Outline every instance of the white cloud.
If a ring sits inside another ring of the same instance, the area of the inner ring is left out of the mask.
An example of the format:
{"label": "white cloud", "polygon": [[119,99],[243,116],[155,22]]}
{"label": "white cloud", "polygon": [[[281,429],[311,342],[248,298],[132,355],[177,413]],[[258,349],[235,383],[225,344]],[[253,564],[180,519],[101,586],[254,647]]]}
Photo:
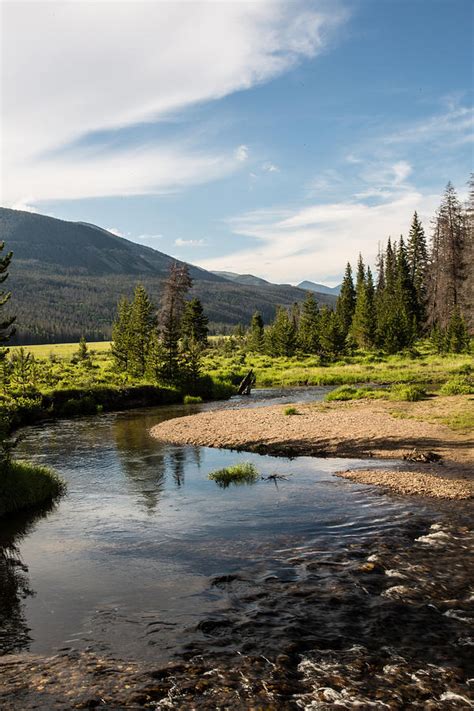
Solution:
{"label": "white cloud", "polygon": [[236,150],[235,152],[235,156],[236,160],[240,162],[244,162],[248,159],[249,153],[249,151],[248,146],[244,145],[240,145]]}
{"label": "white cloud", "polygon": [[424,195],[414,190],[404,192],[372,205],[361,200],[313,205],[300,209],[261,210],[241,216],[230,221],[230,227],[235,234],[255,239],[252,247],[235,251],[228,255],[200,261],[200,266],[207,269],[234,271],[238,273],[255,273],[272,281],[283,283],[296,283],[303,279],[324,280],[330,275],[342,274],[347,259],[354,264],[360,251],[369,263],[374,262],[379,242],[386,240],[388,236],[398,238],[399,234],[407,233],[413,212],[417,210],[427,228],[429,219],[439,202],[439,195]]}
{"label": "white cloud", "polygon": [[262,171],[265,172],[269,173],[276,172],[280,172],[280,168],[276,165],[271,162],[267,162],[262,165]]}
{"label": "white cloud", "polygon": [[[122,149],[120,153],[100,145],[100,138],[86,149],[78,141],[87,135],[158,120],[201,102],[215,100],[266,81],[291,68],[304,57],[313,57],[324,48],[328,35],[344,18],[336,6],[325,12],[319,2],[256,0],[251,2],[73,2],[41,1],[33,3],[11,2],[2,4],[2,82],[3,200],[10,205],[26,194],[34,194],[37,200],[109,195],[165,192],[224,175],[246,157],[243,145],[235,157],[231,151],[210,155],[191,146],[164,144]],[[64,150],[76,142],[75,150]]]}
{"label": "white cloud", "polygon": [[121,231],[118,228],[112,227],[111,228],[107,228],[107,231],[116,236],[126,238],[129,233],[125,233]]}
{"label": "white cloud", "polygon": [[203,239],[198,239],[194,240],[192,239],[188,240],[177,238],[175,241],[175,245],[179,247],[191,247],[193,248],[206,246],[207,242]]}

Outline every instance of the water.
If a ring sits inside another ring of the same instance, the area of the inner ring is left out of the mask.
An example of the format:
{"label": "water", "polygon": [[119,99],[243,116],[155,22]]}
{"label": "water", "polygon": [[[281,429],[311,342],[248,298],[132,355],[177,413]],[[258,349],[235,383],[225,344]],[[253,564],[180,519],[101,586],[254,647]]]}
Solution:
{"label": "water", "polygon": [[[431,660],[444,662],[446,639],[461,639],[468,613],[465,589],[470,574],[463,559],[464,517],[469,514],[468,504],[440,503],[386,496],[378,490],[333,477],[335,471],[368,463],[355,460],[299,458],[294,460],[205,448],[163,445],[150,438],[149,429],[162,420],[200,410],[210,405],[148,409],[45,424],[26,429],[19,454],[56,468],[68,482],[68,494],[56,507],[33,520],[18,516],[2,526],[1,541],[10,564],[0,568],[3,578],[0,618],[0,650],[51,654],[63,649],[82,650],[124,658],[165,662],[177,655],[230,654],[271,656],[298,654],[298,677],[303,680],[305,704],[315,697],[309,680],[317,676],[315,650],[356,649],[355,659],[384,645],[419,656],[422,647]],[[212,470],[241,461],[254,462],[263,478],[275,473],[285,478],[223,489],[207,477]],[[324,388],[264,392],[238,406],[321,398]],[[434,659],[435,640],[420,648],[420,632],[428,621],[439,629],[440,654]],[[402,640],[391,627],[393,615],[406,619],[406,633]],[[449,604],[431,600],[436,580]],[[422,596],[423,604],[413,618],[414,604]],[[326,665],[340,666],[341,658],[330,658]],[[388,624],[384,632],[379,629],[384,618]],[[352,668],[346,658],[345,673]],[[457,587],[448,594],[446,586]],[[444,530],[445,538],[434,535]]]}

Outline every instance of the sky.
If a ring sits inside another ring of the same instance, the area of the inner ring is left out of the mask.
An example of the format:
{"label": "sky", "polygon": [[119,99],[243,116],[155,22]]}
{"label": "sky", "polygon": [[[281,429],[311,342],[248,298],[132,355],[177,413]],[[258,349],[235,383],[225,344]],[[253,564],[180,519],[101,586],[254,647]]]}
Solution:
{"label": "sky", "polygon": [[15,2],[1,1],[1,205],[66,219],[91,222],[129,239],[208,269],[252,273],[277,283],[296,283],[307,279],[331,285],[339,283],[347,261],[355,262],[360,251],[371,264],[381,241],[407,233],[413,213],[417,209],[427,231],[446,184],[451,179],[462,198],[473,166],[473,3],[469,0],[308,0],[235,2],[75,0]]}

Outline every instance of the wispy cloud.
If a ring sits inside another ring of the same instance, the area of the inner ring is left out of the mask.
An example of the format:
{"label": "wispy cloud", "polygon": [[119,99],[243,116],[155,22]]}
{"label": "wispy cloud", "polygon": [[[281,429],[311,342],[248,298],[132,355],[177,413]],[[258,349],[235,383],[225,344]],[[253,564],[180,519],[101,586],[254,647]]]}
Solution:
{"label": "wispy cloud", "polygon": [[249,151],[248,146],[244,145],[240,145],[235,151],[235,157],[239,162],[243,162],[247,160],[249,156]]}
{"label": "wispy cloud", "polygon": [[175,239],[175,245],[179,247],[186,247],[197,248],[206,246],[207,244],[206,240],[202,239],[190,239],[188,240],[180,238]]}
{"label": "wispy cloud", "polygon": [[[248,89],[285,72],[304,58],[313,57],[324,48],[330,34],[345,18],[336,5],[325,11],[323,3],[261,1],[235,3],[89,2],[39,2],[5,3],[2,9],[3,181],[3,201],[11,205],[29,194],[36,200],[165,192],[225,175],[248,157],[246,145],[217,152],[193,145],[183,149],[182,142],[133,147],[122,146],[118,154],[113,146],[99,145],[97,134],[150,121],[157,122],[199,103],[216,100],[234,92]],[[92,133],[97,137],[93,149],[86,140]]]}

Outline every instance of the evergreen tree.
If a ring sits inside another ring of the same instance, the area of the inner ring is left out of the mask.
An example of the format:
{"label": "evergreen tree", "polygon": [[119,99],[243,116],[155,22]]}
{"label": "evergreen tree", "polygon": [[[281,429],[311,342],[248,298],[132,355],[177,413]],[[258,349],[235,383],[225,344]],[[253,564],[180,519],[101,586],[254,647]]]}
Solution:
{"label": "evergreen tree", "polygon": [[463,317],[461,314],[459,307],[455,307],[451,316],[446,333],[445,342],[447,351],[455,353],[459,353],[467,350],[469,346],[469,336],[467,326]]}
{"label": "evergreen tree", "polygon": [[261,353],[263,352],[265,343],[264,338],[264,323],[259,311],[256,311],[252,318],[247,339],[247,347],[250,352]]}
{"label": "evergreen tree", "polygon": [[430,263],[430,275],[428,289],[428,320],[431,325],[438,324],[441,329],[446,329],[452,314],[456,307],[463,309],[469,252],[467,228],[467,221],[453,185],[448,182],[441,204],[434,222]]}
{"label": "evergreen tree", "polygon": [[205,315],[201,301],[196,297],[185,303],[184,310],[181,322],[181,330],[183,342],[193,342],[200,345],[202,349],[208,347],[208,335],[209,331],[208,324],[208,319]]}
{"label": "evergreen tree", "polygon": [[287,310],[282,307],[278,307],[274,321],[270,328],[266,341],[266,345],[270,355],[279,356],[290,356],[294,355],[296,344],[296,329],[293,320],[289,315]]}
{"label": "evergreen tree", "polygon": [[179,342],[181,334],[181,322],[185,304],[185,298],[192,285],[187,266],[175,262],[171,266],[167,279],[164,286],[159,320],[161,344],[164,352],[164,359],[161,371],[161,380],[166,383],[175,384],[179,383],[183,374],[180,365],[180,355]]}
{"label": "evergreen tree", "polygon": [[469,194],[465,209],[466,241],[465,248],[466,276],[462,298],[462,309],[468,330],[471,334],[474,333],[474,173],[472,173],[468,182],[469,190]]}
{"label": "evergreen tree", "polygon": [[337,317],[335,312],[330,309],[325,305],[320,312],[320,354],[325,358],[332,359],[343,353],[345,348],[345,340],[339,319]]}
{"label": "evergreen tree", "polygon": [[319,336],[320,324],[319,308],[313,292],[308,291],[305,300],[302,305],[300,318],[297,333],[297,344],[299,349],[304,353],[315,354],[319,353],[320,345],[320,340]]}
{"label": "evergreen tree", "polygon": [[31,352],[27,352],[22,346],[13,353],[11,360],[12,367],[11,376],[11,382],[21,390],[22,394],[26,394],[27,390],[34,384],[35,366],[34,357]]}
{"label": "evergreen tree", "polygon": [[407,246],[407,256],[411,282],[413,286],[415,297],[415,315],[417,327],[417,335],[421,335],[426,319],[427,284],[428,268],[428,254],[425,233],[423,227],[415,210],[410,230]]}
{"label": "evergreen tree", "polygon": [[355,310],[351,327],[351,334],[358,346],[362,348],[372,348],[375,342],[376,325],[375,292],[372,275],[370,268],[365,272],[361,256],[359,259],[358,274],[356,292],[356,303]]}
{"label": "evergreen tree", "polygon": [[[15,320],[14,316],[7,317],[0,321],[0,362],[5,360],[8,351],[1,346],[5,343],[8,342],[14,333],[14,329],[12,326]],[[3,256],[1,256],[5,246],[5,242],[0,242],[0,285],[6,281],[8,277],[8,270],[14,253],[9,252]],[[7,303],[11,297],[11,293],[0,288],[0,311]]]}
{"label": "evergreen tree", "polygon": [[399,350],[411,344],[416,336],[417,322],[416,312],[417,306],[417,300],[416,293],[411,276],[407,253],[402,235],[401,235],[398,247],[396,258],[396,310],[398,318],[399,333],[398,336]]}
{"label": "evergreen tree", "polygon": [[134,298],[130,310],[129,333],[129,349],[128,368],[132,375],[142,377],[145,373],[147,361],[149,344],[152,331],[154,324],[153,306],[145,289],[140,283],[135,289]]}
{"label": "evergreen tree", "polygon": [[127,372],[129,368],[131,340],[131,306],[128,300],[124,297],[119,301],[117,309],[117,317],[112,328],[112,344],[111,346],[113,358],[118,369],[123,372]]}
{"label": "evergreen tree", "polygon": [[356,293],[353,282],[351,264],[347,263],[346,269],[342,283],[340,293],[337,300],[336,309],[336,314],[339,320],[344,337],[348,336],[354,314],[356,301]]}

